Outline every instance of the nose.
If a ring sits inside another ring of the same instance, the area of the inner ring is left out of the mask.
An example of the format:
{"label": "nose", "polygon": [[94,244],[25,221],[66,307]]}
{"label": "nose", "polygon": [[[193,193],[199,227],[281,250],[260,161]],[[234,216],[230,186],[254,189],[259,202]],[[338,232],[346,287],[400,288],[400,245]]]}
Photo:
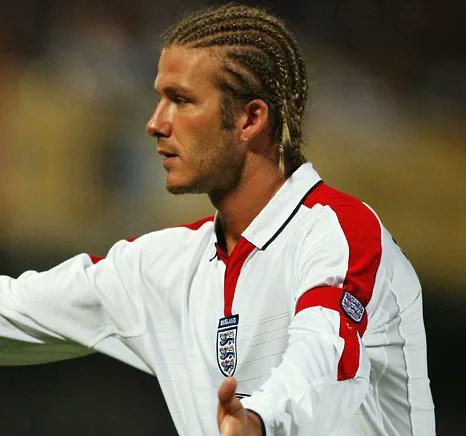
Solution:
{"label": "nose", "polygon": [[150,135],[157,138],[164,137],[169,137],[171,134],[171,126],[169,122],[166,118],[163,104],[161,101],[157,106],[154,112],[149,120],[146,125],[146,132]]}

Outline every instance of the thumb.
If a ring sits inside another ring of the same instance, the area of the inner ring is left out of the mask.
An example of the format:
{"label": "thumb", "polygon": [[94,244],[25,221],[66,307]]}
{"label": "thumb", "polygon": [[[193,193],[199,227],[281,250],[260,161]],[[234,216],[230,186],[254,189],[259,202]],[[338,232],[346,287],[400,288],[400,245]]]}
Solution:
{"label": "thumb", "polygon": [[237,381],[232,377],[227,377],[221,384],[218,391],[218,414],[217,412],[218,425],[221,435],[236,436],[248,434],[252,434],[256,435],[262,434],[260,422],[260,418],[255,417],[244,408],[241,402],[236,396]]}
{"label": "thumb", "polygon": [[229,407],[231,403],[234,399],[237,399],[235,395],[237,383],[234,377],[226,377],[219,388],[218,392],[218,396],[219,404],[223,407]]}
{"label": "thumb", "polygon": [[245,410],[239,400],[235,395],[237,384],[236,380],[232,377],[227,377],[222,383],[218,391],[218,409],[217,416],[219,429],[223,432],[226,431],[228,435],[228,428],[233,426],[235,428],[239,421],[244,424],[245,416]]}

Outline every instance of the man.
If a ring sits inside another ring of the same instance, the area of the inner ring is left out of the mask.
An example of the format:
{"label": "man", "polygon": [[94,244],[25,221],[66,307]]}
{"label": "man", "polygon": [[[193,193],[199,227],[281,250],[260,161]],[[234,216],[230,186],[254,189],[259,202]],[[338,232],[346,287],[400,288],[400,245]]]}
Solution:
{"label": "man", "polygon": [[420,285],[412,268],[370,207],[325,185],[300,152],[302,116],[307,92],[305,66],[295,41],[282,22],[262,9],[238,5],[228,5],[191,13],[169,32],[160,58],[155,90],[161,99],[147,125],[147,132],[157,139],[157,150],[164,158],[167,189],[174,193],[206,192],[217,209],[216,215],[191,224],[154,232],[132,241],[119,241],[103,259],[81,254],[45,273],[28,272],[16,279],[0,277],[0,332],[5,344],[0,350],[3,363],[51,361],[98,350],[157,376],[178,432],[183,435],[271,435],[434,435],[434,415],[428,380]]}

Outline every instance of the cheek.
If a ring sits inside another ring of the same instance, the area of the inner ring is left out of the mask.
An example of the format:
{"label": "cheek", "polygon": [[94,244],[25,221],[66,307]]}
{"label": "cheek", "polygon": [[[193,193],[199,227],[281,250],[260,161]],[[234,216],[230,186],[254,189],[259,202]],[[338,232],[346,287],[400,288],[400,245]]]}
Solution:
{"label": "cheek", "polygon": [[[184,151],[190,154],[200,152],[205,156],[210,155],[214,152],[213,148],[216,149],[225,141],[225,132],[222,127],[220,110],[214,101],[209,104],[205,104],[191,110],[180,110],[176,115],[173,121],[173,132],[175,139]],[[199,159],[202,157],[194,156],[189,157],[193,159]]]}
{"label": "cheek", "polygon": [[197,138],[202,137],[205,132],[205,122],[198,117],[182,116],[178,115],[174,121],[173,124],[175,137],[180,141],[183,146],[189,147],[191,142]]}
{"label": "cheek", "polygon": [[189,149],[194,149],[211,148],[215,144],[224,142],[225,133],[220,127],[218,120],[213,120],[206,117],[185,119],[182,124],[181,133],[185,142],[185,146]]}

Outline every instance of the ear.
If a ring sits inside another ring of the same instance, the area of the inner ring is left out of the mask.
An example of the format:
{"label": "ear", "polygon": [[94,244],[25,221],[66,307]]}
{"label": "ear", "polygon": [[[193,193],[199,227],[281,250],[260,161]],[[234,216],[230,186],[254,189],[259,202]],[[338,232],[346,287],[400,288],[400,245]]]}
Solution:
{"label": "ear", "polygon": [[248,102],[243,108],[239,118],[240,136],[241,140],[247,142],[251,140],[267,130],[269,113],[267,104],[262,99],[255,99]]}

